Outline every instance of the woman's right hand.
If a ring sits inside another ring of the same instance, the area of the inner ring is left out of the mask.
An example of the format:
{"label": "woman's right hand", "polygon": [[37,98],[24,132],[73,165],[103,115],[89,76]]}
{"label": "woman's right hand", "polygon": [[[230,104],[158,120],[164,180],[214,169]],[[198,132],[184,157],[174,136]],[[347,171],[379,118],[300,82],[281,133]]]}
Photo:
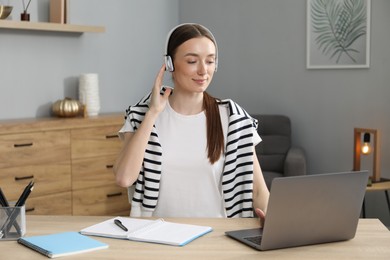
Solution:
{"label": "woman's right hand", "polygon": [[125,141],[114,167],[114,171],[116,178],[116,183],[122,187],[130,187],[137,179],[141,169],[145,153],[141,152],[146,150],[155,121],[158,116],[163,110],[168,102],[168,98],[171,92],[170,87],[162,96],[160,93],[165,69],[165,65],[163,65],[160,70],[155,80],[154,86],[152,90],[151,99],[149,106],[149,110],[145,116],[137,131],[125,133]]}
{"label": "woman's right hand", "polygon": [[160,95],[161,88],[162,86],[165,69],[166,68],[165,64],[163,64],[155,80],[154,86],[152,90],[151,102],[150,103],[149,110],[150,112],[158,114],[163,111],[168,101],[169,96],[171,93],[172,89],[169,87],[167,87],[163,95]]}

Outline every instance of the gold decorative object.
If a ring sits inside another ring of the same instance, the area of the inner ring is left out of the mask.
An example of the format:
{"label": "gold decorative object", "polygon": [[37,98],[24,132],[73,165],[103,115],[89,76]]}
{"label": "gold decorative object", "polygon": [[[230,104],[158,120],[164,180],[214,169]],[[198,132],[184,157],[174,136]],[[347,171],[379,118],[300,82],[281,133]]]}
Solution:
{"label": "gold decorative object", "polygon": [[58,100],[53,104],[52,109],[53,114],[60,117],[74,117],[80,115],[84,112],[84,106],[77,100],[75,100],[70,98],[66,98],[62,100]]}
{"label": "gold decorative object", "polygon": [[11,14],[13,7],[11,6],[0,5],[0,19],[5,19]]}

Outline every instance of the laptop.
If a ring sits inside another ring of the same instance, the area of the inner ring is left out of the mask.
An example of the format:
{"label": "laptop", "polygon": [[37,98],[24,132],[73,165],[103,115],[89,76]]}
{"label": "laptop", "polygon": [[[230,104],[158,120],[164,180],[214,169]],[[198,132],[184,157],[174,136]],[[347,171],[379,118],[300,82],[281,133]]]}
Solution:
{"label": "laptop", "polygon": [[260,228],[230,231],[225,232],[226,235],[258,250],[269,250],[348,240],[354,238],[361,210],[368,178],[368,171],[356,171],[352,172],[333,173],[275,178],[272,183],[264,228]]}

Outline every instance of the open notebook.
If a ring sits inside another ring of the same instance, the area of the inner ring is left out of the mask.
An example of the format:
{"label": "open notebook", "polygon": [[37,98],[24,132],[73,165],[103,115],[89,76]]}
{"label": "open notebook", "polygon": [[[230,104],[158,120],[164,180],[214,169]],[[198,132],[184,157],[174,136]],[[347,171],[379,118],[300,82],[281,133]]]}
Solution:
{"label": "open notebook", "polygon": [[[212,227],[188,224],[174,223],[165,221],[162,219],[153,220],[122,217],[116,217],[105,221],[83,229],[80,232],[81,234],[121,239],[126,239],[135,241],[157,243],[178,246],[182,246],[207,233],[212,231]],[[125,231],[113,222],[115,219],[120,220],[123,225],[129,230]]]}

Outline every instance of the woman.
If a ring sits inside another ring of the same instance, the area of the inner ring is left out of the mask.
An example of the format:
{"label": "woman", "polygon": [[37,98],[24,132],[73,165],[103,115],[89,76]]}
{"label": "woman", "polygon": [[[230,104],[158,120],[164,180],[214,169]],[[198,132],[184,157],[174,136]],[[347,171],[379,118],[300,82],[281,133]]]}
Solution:
{"label": "woman", "polygon": [[[208,29],[198,24],[182,24],[175,28],[168,34],[166,48],[166,61],[157,75],[152,92],[134,106],[130,106],[126,113],[125,123],[120,133],[125,143],[114,168],[117,184],[123,187],[128,187],[135,183],[135,191],[132,201],[131,216],[188,217],[252,217],[254,208],[257,215],[263,219],[269,195],[254,148],[261,140],[256,131],[257,121],[252,118],[239,106],[231,100],[219,100],[210,96],[206,91],[217,68],[218,54],[216,41]],[[161,88],[165,69],[171,71],[174,89],[167,87]]]}

